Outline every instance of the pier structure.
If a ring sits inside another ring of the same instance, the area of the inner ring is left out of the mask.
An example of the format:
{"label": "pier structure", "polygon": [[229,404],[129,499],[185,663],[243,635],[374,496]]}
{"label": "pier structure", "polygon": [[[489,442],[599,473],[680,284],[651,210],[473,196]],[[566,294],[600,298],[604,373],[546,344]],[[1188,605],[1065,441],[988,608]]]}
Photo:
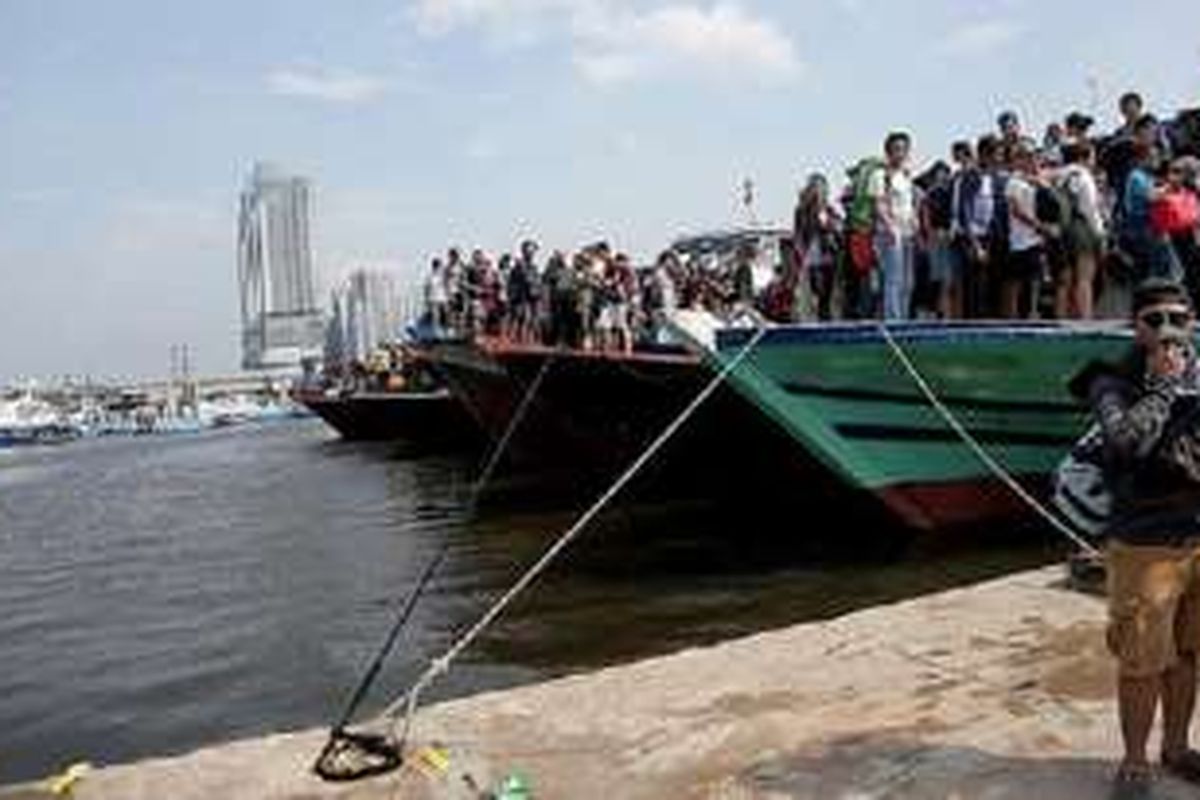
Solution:
{"label": "pier structure", "polygon": [[[74,795],[82,800],[188,798],[471,798],[519,773],[537,798],[681,798],[890,798],[897,800],[956,798],[1089,800],[1106,795],[1119,748],[1112,660],[1104,649],[1104,600],[1066,588],[1062,568],[1055,566],[910,600],[591,673],[449,701],[421,710],[403,768],[390,774],[349,784],[322,783],[309,769],[327,734],[320,730],[281,734],[205,748],[194,753],[99,769],[81,780]],[[1189,787],[1164,778],[1156,796],[1165,800],[1195,796]],[[0,792],[2,800],[43,796],[37,784]]]}

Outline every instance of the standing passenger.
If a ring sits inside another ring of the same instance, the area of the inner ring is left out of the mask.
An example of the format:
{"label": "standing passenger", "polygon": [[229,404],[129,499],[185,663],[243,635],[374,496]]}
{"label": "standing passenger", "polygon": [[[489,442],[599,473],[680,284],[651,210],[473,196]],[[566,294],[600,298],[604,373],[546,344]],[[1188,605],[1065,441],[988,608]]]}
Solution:
{"label": "standing passenger", "polygon": [[1001,317],[1011,319],[1020,318],[1022,306],[1026,307],[1031,317],[1036,310],[1036,299],[1032,292],[1043,271],[1045,254],[1045,236],[1049,227],[1038,219],[1036,208],[1036,195],[1038,179],[1036,154],[1026,144],[1017,144],[1012,155],[1014,171],[1009,177],[1006,188],[1006,196],[1009,218],[1009,253],[1001,281]]}
{"label": "standing passenger", "polygon": [[909,318],[913,287],[913,238],[915,231],[915,209],[912,182],[906,167],[911,148],[911,137],[905,132],[893,132],[887,136],[884,146],[886,162],[883,169],[875,170],[870,179],[869,192],[874,202],[876,249],[882,274],[883,288],[883,319],[888,320],[900,320]]}
{"label": "standing passenger", "polygon": [[[811,174],[801,192],[795,211],[793,222],[793,250],[790,257],[798,264],[797,293],[804,292],[807,286],[813,287],[816,298],[816,315],[821,321],[841,316],[841,308],[835,309],[836,277],[840,215],[830,203],[828,182],[822,173]],[[803,312],[808,310],[808,303],[798,299],[797,304]],[[784,268],[789,270],[790,266],[785,262]]]}
{"label": "standing passenger", "polygon": [[1167,191],[1156,182],[1153,172],[1157,159],[1155,147],[1143,138],[1134,142],[1135,163],[1126,180],[1121,203],[1120,226],[1120,246],[1133,258],[1136,278],[1140,280],[1150,277],[1180,280],[1181,269],[1166,234],[1155,230],[1151,221],[1151,208]]}
{"label": "standing passenger", "polygon": [[989,234],[990,249],[988,253],[985,306],[989,315],[995,315],[1000,307],[1001,285],[1006,274],[1010,247],[1010,219],[1007,186],[1011,171],[1005,159],[1005,149],[998,140],[993,140],[996,146],[989,148],[980,143],[979,154],[981,166],[988,174],[993,212],[991,217],[992,228]]}
{"label": "standing passenger", "polygon": [[1200,297],[1200,187],[1197,182],[1200,177],[1200,161],[1193,157],[1182,157],[1174,160],[1168,169],[1167,185],[1168,201],[1171,207],[1168,217],[1169,224],[1167,232],[1183,273],[1185,285],[1189,291],[1194,307]]}
{"label": "standing passenger", "polygon": [[460,251],[457,247],[450,247],[447,252],[447,257],[444,269],[444,278],[447,289],[449,304],[449,325],[456,332],[462,332],[465,327],[467,307],[466,278],[466,270]]}
{"label": "standing passenger", "polygon": [[554,251],[549,258],[542,279],[542,293],[546,306],[545,343],[553,347],[568,346],[571,342],[572,331],[571,326],[574,299],[573,295],[571,269],[566,262],[566,258],[561,251]]}
{"label": "standing passenger", "polygon": [[432,261],[425,285],[425,294],[430,324],[438,336],[445,330],[448,320],[448,298],[441,259],[435,257]]}
{"label": "standing passenger", "polygon": [[741,242],[737,247],[732,273],[732,293],[730,306],[733,313],[737,313],[754,308],[756,296],[754,281],[754,269],[758,256],[757,246],[751,241]]}
{"label": "standing passenger", "polygon": [[979,162],[972,154],[968,142],[956,145],[955,160],[960,166],[951,183],[952,230],[959,261],[962,286],[962,316],[977,318],[986,316],[988,308],[989,267],[995,214],[994,191],[991,173],[984,169],[980,161],[987,162],[998,146],[995,137],[989,135],[981,138],[978,143]]}
{"label": "standing passenger", "polygon": [[949,166],[939,160],[930,171],[930,184],[922,199],[921,206],[921,232],[928,255],[930,271],[930,281],[937,286],[937,314],[942,319],[958,319],[962,317],[962,287],[961,262],[952,240],[952,199],[951,172]]}
{"label": "standing passenger", "polygon": [[637,279],[626,254],[619,253],[607,263],[604,279],[605,290],[608,295],[606,329],[604,335],[606,348],[628,354],[632,352],[633,344],[630,322],[633,301],[635,297]]}
{"label": "standing passenger", "polygon": [[1056,288],[1056,312],[1058,316],[1091,319],[1094,315],[1094,286],[1097,269],[1104,247],[1106,228],[1101,209],[1101,199],[1094,172],[1094,151],[1087,141],[1074,141],[1065,144],[1063,151],[1066,166],[1060,174],[1059,181],[1070,208],[1069,219],[1063,233],[1063,240],[1068,259],[1068,268]]}
{"label": "standing passenger", "polygon": [[511,287],[509,301],[512,306],[513,326],[513,336],[519,341],[527,343],[535,341],[538,318],[540,279],[536,258],[538,248],[537,243],[532,240],[524,240],[520,246],[520,255],[512,270],[510,281]]}

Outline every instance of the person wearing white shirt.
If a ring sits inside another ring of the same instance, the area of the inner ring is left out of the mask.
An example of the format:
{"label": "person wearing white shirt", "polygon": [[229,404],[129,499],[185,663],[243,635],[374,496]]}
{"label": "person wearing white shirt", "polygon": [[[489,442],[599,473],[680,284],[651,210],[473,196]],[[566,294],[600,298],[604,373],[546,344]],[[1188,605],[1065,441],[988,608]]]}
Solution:
{"label": "person wearing white shirt", "polygon": [[1031,315],[1037,306],[1032,297],[1033,288],[1043,269],[1044,249],[1044,237],[1049,227],[1038,220],[1036,202],[1038,178],[1036,157],[1032,148],[1019,142],[1012,152],[1013,172],[1006,183],[1005,192],[1009,217],[1009,256],[1004,265],[1004,273],[1001,279],[1000,313],[1002,318],[1014,319],[1020,316],[1021,297],[1026,296]]}
{"label": "person wearing white shirt", "polygon": [[424,290],[427,309],[431,325],[439,334],[445,329],[448,323],[448,305],[449,297],[443,274],[442,262],[440,258],[433,258],[430,269],[426,280]]}
{"label": "person wearing white shirt", "polygon": [[868,180],[868,192],[875,205],[875,247],[882,274],[883,294],[883,318],[889,321],[909,318],[913,287],[913,242],[916,226],[916,210],[912,182],[906,167],[911,148],[911,138],[907,133],[893,132],[887,136],[884,145],[886,164],[883,168],[875,170]]}

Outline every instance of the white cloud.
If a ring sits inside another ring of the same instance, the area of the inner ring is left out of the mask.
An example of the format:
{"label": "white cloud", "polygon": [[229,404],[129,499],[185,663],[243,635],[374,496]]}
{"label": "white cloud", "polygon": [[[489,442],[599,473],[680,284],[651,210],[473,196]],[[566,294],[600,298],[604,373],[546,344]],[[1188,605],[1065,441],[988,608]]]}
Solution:
{"label": "white cloud", "polygon": [[495,41],[511,44],[526,44],[562,32],[570,47],[572,62],[583,79],[593,85],[612,86],[647,77],[689,75],[718,76],[724,80],[747,78],[775,80],[796,78],[803,70],[792,40],[770,20],[753,15],[734,2],[719,0],[710,6],[680,1],[643,10],[630,5],[628,0],[417,0],[411,11],[419,33],[428,36],[441,36],[460,29],[478,29]]}
{"label": "white cloud", "polygon": [[580,52],[573,57],[575,66],[585,80],[595,85],[615,85],[635,79],[645,68],[634,54],[626,52],[598,52],[594,53]]}
{"label": "white cloud", "polygon": [[938,49],[944,54],[954,56],[968,56],[989,54],[1015,41],[1025,28],[1013,20],[993,19],[967,24],[950,31],[938,45]]}
{"label": "white cloud", "polygon": [[377,77],[360,74],[345,70],[307,69],[278,69],[267,75],[267,84],[270,91],[279,95],[309,98],[329,102],[351,104],[368,101],[380,95],[387,87],[386,82]]}
{"label": "white cloud", "polygon": [[614,16],[608,23],[576,29],[579,51],[575,60],[585,78],[602,85],[622,82],[645,75],[696,71],[726,79],[741,77],[768,79],[790,79],[800,74],[802,67],[791,40],[770,21],[752,16],[733,3],[718,3],[709,8],[678,4],[661,7],[643,14],[631,13]]}

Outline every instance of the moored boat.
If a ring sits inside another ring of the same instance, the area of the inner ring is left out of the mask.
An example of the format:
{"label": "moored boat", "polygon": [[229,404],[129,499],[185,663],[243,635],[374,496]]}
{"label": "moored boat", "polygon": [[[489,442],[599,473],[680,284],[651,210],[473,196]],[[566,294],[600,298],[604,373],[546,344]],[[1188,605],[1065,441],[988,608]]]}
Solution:
{"label": "moored boat", "polygon": [[387,441],[398,440],[425,447],[459,447],[474,444],[479,438],[478,430],[459,402],[443,387],[424,391],[352,391],[301,389],[293,393],[293,398],[316,414],[346,440],[359,441]]}
{"label": "moored boat", "polygon": [[492,336],[427,343],[424,351],[432,367],[494,443],[504,437],[528,392],[529,398],[522,421],[512,430],[507,453],[526,467],[569,467],[573,473],[608,475],[629,463],[694,395],[706,380],[699,357],[675,347],[629,353],[549,347],[537,344],[517,343]]}
{"label": "moored boat", "polygon": [[432,370],[418,342],[431,333],[413,330],[408,341],[381,345],[371,352],[365,361],[328,360],[323,371],[310,373],[291,390],[291,399],[318,416],[345,440],[394,442],[425,452],[449,451],[476,448],[483,438],[479,429],[458,400]]}
{"label": "moored boat", "polygon": [[82,432],[50,404],[34,396],[31,389],[15,399],[6,401],[0,399],[0,447],[46,444],[59,444],[79,438]]}
{"label": "moored boat", "polygon": [[[627,469],[686,408],[712,379],[699,355],[684,348],[682,344],[649,346],[630,353],[556,348],[489,338],[428,343],[425,351],[433,367],[495,443],[508,436],[504,452],[510,468],[537,475],[560,492],[589,491],[606,485]],[[781,495],[794,499],[798,490],[808,497],[834,496],[839,487],[818,469],[811,458],[731,389],[721,386],[684,423],[638,474],[635,491],[693,501],[732,500],[731,507],[742,509],[741,518],[767,514]],[[512,425],[522,403],[527,403],[519,421]]]}
{"label": "moored boat", "polygon": [[[891,348],[877,322],[772,326],[728,380],[740,395],[846,487],[875,495],[889,511],[914,528],[929,529],[995,521],[1027,515],[1030,510],[994,476],[931,404]],[[1117,359],[1131,343],[1129,327],[1116,324],[1072,322],[987,322],[931,323],[891,323],[887,329],[940,399],[970,433],[1008,472],[1037,493],[1046,494],[1047,476],[1084,429],[1088,412],[1069,395],[1066,381],[1091,358]],[[746,344],[753,332],[742,327],[717,330],[707,364],[716,370]]]}

